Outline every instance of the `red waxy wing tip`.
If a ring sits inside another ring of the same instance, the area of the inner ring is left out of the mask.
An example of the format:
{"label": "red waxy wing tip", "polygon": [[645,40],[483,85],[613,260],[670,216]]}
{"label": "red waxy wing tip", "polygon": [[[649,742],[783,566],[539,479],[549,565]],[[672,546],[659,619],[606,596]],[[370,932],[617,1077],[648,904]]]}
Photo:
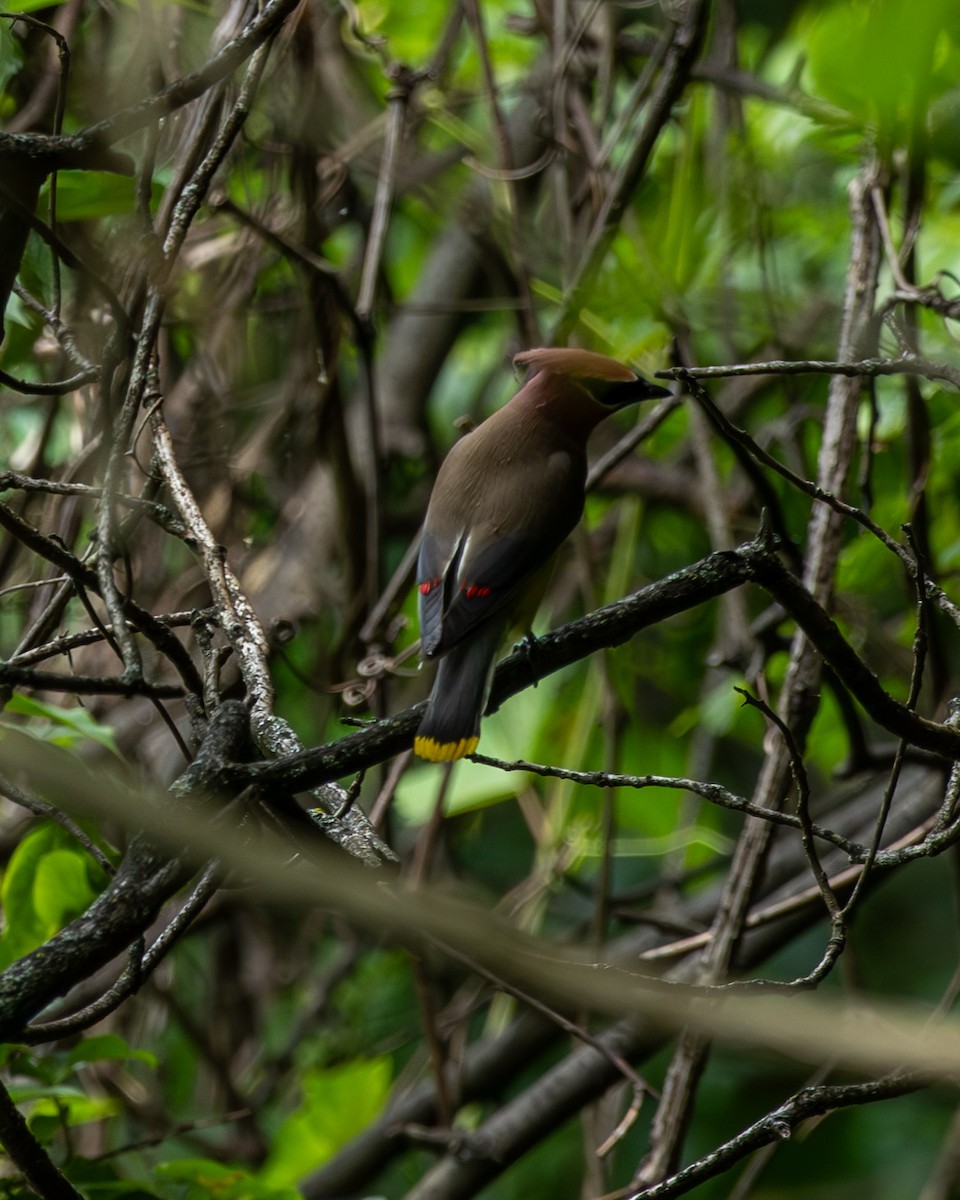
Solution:
{"label": "red waxy wing tip", "polygon": [[556,374],[586,378],[628,382],[636,379],[637,375],[631,368],[607,356],[577,348],[540,348],[524,351],[514,357],[514,363],[523,366]]}

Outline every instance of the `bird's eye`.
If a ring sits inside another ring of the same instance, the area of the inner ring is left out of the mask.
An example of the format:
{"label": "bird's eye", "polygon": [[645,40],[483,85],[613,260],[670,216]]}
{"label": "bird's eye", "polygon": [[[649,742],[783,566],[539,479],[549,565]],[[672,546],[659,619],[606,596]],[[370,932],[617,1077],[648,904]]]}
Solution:
{"label": "bird's eye", "polygon": [[636,385],[638,381],[619,381],[597,380],[590,382],[589,390],[594,397],[605,406],[614,409],[631,402],[637,398],[636,391]]}

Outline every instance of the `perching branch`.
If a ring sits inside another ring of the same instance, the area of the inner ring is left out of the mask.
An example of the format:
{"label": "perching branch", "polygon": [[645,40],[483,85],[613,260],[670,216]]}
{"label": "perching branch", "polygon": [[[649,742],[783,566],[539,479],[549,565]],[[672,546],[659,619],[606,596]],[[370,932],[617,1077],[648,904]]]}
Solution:
{"label": "perching branch", "polygon": [[[783,606],[865,710],[883,728],[918,747],[949,758],[960,756],[960,731],[920,716],[892,697],[843,636],[835,622],[780,561],[773,549],[762,539],[729,551],[720,551],[637,592],[540,637],[533,655],[517,651],[500,663],[495,676],[488,712],[496,709],[510,697],[543,678],[606,647],[620,645],[644,629],[749,582],[758,584]],[[238,782],[302,790],[341,777],[388,758],[409,747],[423,711],[421,704],[340,740],[273,762],[251,763],[228,773]]]}
{"label": "perching branch", "polygon": [[837,375],[852,378],[874,378],[882,376],[912,375],[927,379],[945,381],[960,389],[960,369],[945,363],[933,363],[915,354],[905,354],[895,358],[871,358],[854,361],[804,360],[786,360],[662,369],[655,372],[656,377],[666,379],[710,379],[770,375],[774,376],[812,374]]}

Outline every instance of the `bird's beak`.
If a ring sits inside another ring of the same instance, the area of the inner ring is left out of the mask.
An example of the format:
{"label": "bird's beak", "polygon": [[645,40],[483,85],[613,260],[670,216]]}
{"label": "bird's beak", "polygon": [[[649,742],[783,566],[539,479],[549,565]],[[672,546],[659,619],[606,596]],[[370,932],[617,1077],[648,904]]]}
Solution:
{"label": "bird's beak", "polygon": [[612,408],[619,408],[631,404],[647,400],[670,397],[672,394],[668,389],[652,383],[641,377],[634,380],[613,383],[606,391],[603,397],[604,403]]}

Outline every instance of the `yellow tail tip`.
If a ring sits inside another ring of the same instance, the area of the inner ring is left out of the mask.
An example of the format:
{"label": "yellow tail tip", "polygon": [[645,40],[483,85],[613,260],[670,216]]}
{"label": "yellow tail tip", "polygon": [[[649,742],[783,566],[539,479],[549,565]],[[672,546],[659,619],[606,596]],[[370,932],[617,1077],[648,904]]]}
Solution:
{"label": "yellow tail tip", "polygon": [[414,752],[420,757],[433,762],[453,761],[473,753],[478,745],[479,737],[475,735],[467,738],[442,743],[429,736],[417,736],[414,741]]}

